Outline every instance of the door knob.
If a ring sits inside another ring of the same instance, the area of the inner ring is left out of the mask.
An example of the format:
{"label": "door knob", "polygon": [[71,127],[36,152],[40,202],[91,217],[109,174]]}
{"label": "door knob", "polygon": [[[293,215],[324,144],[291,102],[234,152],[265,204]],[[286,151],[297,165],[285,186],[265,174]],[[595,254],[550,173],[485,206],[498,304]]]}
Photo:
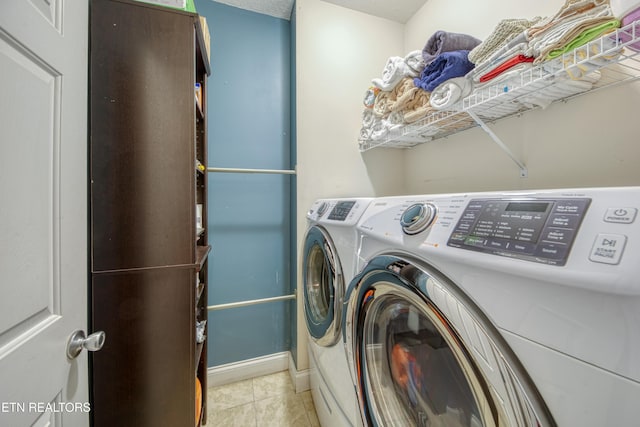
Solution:
{"label": "door knob", "polygon": [[87,337],[83,330],[77,330],[72,333],[67,342],[67,356],[70,360],[76,358],[84,348],[88,351],[98,351],[103,347],[106,337],[105,332],[101,331],[93,333]]}

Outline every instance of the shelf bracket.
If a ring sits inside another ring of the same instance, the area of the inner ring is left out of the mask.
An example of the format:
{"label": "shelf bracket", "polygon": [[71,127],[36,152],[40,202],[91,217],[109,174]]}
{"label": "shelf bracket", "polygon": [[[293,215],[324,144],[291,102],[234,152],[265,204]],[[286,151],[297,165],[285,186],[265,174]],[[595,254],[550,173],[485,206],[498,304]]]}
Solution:
{"label": "shelf bracket", "polygon": [[520,171],[520,178],[528,178],[528,169],[512,152],[501,140],[486,124],[479,116],[472,111],[466,111],[469,115],[493,140],[512,160],[519,167]]}

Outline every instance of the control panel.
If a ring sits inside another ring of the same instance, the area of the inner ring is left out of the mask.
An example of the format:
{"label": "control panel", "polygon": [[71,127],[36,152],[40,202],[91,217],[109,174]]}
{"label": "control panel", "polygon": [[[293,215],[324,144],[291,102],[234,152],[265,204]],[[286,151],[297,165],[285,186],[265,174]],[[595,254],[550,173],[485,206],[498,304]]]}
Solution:
{"label": "control panel", "polygon": [[342,226],[354,226],[361,217],[373,199],[371,198],[354,198],[348,199],[318,199],[313,203],[306,216],[309,221]]}
{"label": "control panel", "polygon": [[[547,199],[472,199],[466,207],[448,240],[447,245],[454,247],[559,266],[565,265],[575,237],[586,212],[591,202],[590,198],[551,198]],[[612,217],[618,218],[623,217],[612,212]]]}
{"label": "control panel", "polygon": [[329,214],[328,219],[338,221],[345,221],[356,202],[354,201],[341,201],[336,204]]}

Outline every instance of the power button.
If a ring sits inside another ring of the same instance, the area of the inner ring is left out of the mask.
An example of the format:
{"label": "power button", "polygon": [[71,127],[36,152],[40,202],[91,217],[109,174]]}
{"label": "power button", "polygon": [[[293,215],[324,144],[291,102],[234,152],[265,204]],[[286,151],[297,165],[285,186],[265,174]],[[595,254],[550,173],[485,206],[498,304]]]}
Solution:
{"label": "power button", "polygon": [[620,223],[631,223],[634,221],[637,214],[637,209],[630,207],[614,207],[607,209],[604,219],[605,222]]}

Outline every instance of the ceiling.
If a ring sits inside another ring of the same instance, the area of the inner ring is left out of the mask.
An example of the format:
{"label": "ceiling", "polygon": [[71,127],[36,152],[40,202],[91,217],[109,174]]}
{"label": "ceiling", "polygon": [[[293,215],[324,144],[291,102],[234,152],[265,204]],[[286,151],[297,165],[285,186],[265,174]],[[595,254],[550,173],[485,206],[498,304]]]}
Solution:
{"label": "ceiling", "polygon": [[[365,13],[395,21],[401,23],[406,23],[411,16],[424,5],[427,0],[397,0],[393,1],[385,0],[321,0],[333,4]],[[214,1],[239,8],[288,20],[290,18],[294,0],[214,0]]]}

